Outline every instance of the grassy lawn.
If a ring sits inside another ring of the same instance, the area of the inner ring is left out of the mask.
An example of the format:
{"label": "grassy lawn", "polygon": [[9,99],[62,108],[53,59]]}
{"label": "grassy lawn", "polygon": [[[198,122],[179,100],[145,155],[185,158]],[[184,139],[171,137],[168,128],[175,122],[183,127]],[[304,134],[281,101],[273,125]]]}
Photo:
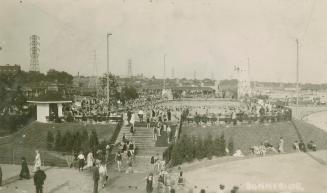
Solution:
{"label": "grassy lawn", "polygon": [[[79,131],[81,133],[83,129],[87,129],[89,133],[93,130],[96,130],[99,140],[110,140],[113,133],[116,127],[116,124],[109,125],[91,124],[86,124],[86,125],[78,123],[43,123],[33,122],[33,123],[25,127],[18,132],[13,135],[15,144],[24,144],[31,147],[40,148],[46,148],[46,138],[48,131],[51,131],[55,136],[58,129],[62,135],[69,130],[72,134]],[[22,136],[25,135],[25,137]]]}
{"label": "grassy lawn", "polygon": [[[284,122],[273,123],[267,124],[255,124],[247,125],[227,126],[223,125],[205,126],[189,124],[185,123],[182,129],[182,134],[192,135],[199,136],[205,136],[210,134],[213,136],[224,134],[226,140],[233,139],[234,145],[234,150],[240,148],[244,154],[249,154],[250,152],[249,148],[255,145],[258,145],[265,140],[267,140],[273,145],[277,148],[278,142],[280,137],[283,137],[285,143],[284,148],[286,152],[294,152],[292,145],[295,140],[299,140],[298,135],[291,121],[286,121]],[[295,123],[301,136],[306,144],[312,139],[317,145],[318,149],[327,149],[327,132],[324,131],[312,125],[300,120],[296,120]]]}
{"label": "grassy lawn", "polygon": [[25,156],[27,158],[28,162],[32,162],[34,158],[34,153],[35,149],[41,149],[41,157],[43,152],[50,163],[56,159],[50,155],[46,154],[46,139],[48,131],[52,131],[53,134],[56,135],[57,130],[60,130],[62,135],[69,130],[72,134],[78,131],[81,132],[84,128],[90,133],[94,128],[98,135],[99,140],[110,140],[116,128],[116,124],[106,125],[95,124],[97,125],[90,124],[68,123],[51,123],[49,124],[34,122],[20,130],[16,133],[11,136],[3,138],[0,138],[0,159],[1,163],[12,163],[13,157],[15,162],[19,163],[21,156]]}

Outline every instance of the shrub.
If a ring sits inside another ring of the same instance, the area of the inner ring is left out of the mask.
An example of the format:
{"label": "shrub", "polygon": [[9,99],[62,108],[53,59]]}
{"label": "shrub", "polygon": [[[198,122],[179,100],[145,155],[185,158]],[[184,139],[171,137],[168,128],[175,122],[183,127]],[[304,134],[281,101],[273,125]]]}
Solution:
{"label": "shrub", "polygon": [[53,149],[55,139],[53,133],[50,131],[48,131],[46,140],[47,144],[47,149],[51,150],[52,149]]}
{"label": "shrub", "polygon": [[230,138],[228,142],[228,149],[230,154],[232,155],[234,151],[234,147],[233,138]]}
{"label": "shrub", "polygon": [[208,159],[212,159],[214,152],[214,147],[213,140],[211,134],[210,134],[205,138],[204,142],[204,146],[205,154]]}
{"label": "shrub", "polygon": [[[200,136],[196,137],[197,136],[190,136],[184,135],[175,143],[169,146],[166,150],[163,155],[166,162],[170,162],[172,166],[175,166],[183,163],[192,161],[196,159],[200,160],[206,157],[210,159],[214,156],[225,156],[225,150],[226,146],[225,139],[223,134],[220,136],[213,139],[210,133],[205,139]],[[233,144],[232,140],[229,140],[229,144]]]}
{"label": "shrub", "polygon": [[57,130],[57,132],[55,140],[55,150],[60,151],[61,149],[61,143],[62,139],[61,138],[61,134],[60,130]]}
{"label": "shrub", "polygon": [[90,148],[93,152],[94,154],[97,149],[99,144],[99,142],[96,131],[94,130],[92,130],[89,140]]}

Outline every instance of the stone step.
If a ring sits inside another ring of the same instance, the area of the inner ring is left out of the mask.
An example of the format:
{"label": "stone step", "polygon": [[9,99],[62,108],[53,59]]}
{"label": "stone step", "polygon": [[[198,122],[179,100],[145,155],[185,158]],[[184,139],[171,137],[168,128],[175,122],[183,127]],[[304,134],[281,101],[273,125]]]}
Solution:
{"label": "stone step", "polygon": [[146,147],[147,146],[151,146],[155,147],[155,144],[153,143],[140,143],[136,142],[135,144],[138,146],[141,146],[142,145]]}
{"label": "stone step", "polygon": [[[137,134],[131,135],[129,136],[136,137],[151,137],[149,136],[153,137],[153,135],[151,134],[139,134],[135,133]],[[124,135],[127,136],[129,135]]]}
{"label": "stone step", "polygon": [[156,151],[138,151],[137,155],[138,154],[140,156],[153,156],[157,154],[158,153],[161,157],[163,152],[158,150]]}
{"label": "stone step", "polygon": [[149,144],[136,144],[137,149],[138,148],[142,148],[147,149],[145,148],[157,147],[155,145]]}

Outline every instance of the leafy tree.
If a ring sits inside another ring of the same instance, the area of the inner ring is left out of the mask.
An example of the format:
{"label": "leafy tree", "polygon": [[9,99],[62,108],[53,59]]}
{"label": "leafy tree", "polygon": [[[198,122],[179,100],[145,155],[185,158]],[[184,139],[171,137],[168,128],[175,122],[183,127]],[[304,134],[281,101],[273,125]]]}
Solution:
{"label": "leafy tree", "polygon": [[90,147],[94,153],[97,149],[99,144],[99,142],[98,137],[96,131],[94,130],[92,130],[90,137]]}
{"label": "leafy tree", "polygon": [[89,151],[90,147],[90,142],[88,133],[86,129],[83,129],[81,136],[81,147],[83,151]]}
{"label": "leafy tree", "polygon": [[61,138],[60,147],[60,151],[65,152],[66,150],[67,145],[66,147],[66,145],[68,140],[67,137],[66,132]]}
{"label": "leafy tree", "polygon": [[205,147],[203,142],[203,138],[200,136],[198,136],[197,139],[195,147],[196,151],[195,149],[196,158],[199,160],[204,159],[202,158],[206,157],[205,152]]}
{"label": "leafy tree", "polygon": [[214,149],[213,140],[211,134],[210,134],[205,138],[204,142],[204,146],[205,154],[208,159],[212,159],[212,158],[214,154]]}
{"label": "leafy tree", "polygon": [[126,86],[128,87],[123,87],[121,91],[120,98],[120,99],[124,104],[126,100],[128,100],[135,99],[139,97],[139,95],[135,87],[131,86]]}
{"label": "leafy tree", "polygon": [[180,148],[180,153],[182,157],[184,163],[185,161],[188,162],[189,162],[193,160],[192,150],[192,146],[191,142],[192,143],[190,139],[187,135],[183,135],[180,140],[178,144]]}
{"label": "leafy tree", "polygon": [[60,72],[53,69],[51,69],[47,72],[46,76],[46,80],[49,82],[56,82],[61,83],[67,85],[71,85],[73,80],[73,76],[64,71]]}
{"label": "leafy tree", "polygon": [[201,116],[197,114],[197,115],[194,116],[194,120],[198,126],[198,124],[199,124],[201,120]]}
{"label": "leafy tree", "polygon": [[57,132],[55,140],[55,150],[60,151],[61,149],[61,143],[62,139],[60,130],[57,130]]}
{"label": "leafy tree", "polygon": [[173,161],[173,165],[175,166],[181,164],[183,162],[183,158],[181,154],[181,149],[178,143],[175,146],[174,144],[171,154],[171,160]]}
{"label": "leafy tree", "polygon": [[233,138],[231,137],[228,141],[228,149],[230,154],[232,155],[234,151],[234,147]]}
{"label": "leafy tree", "polygon": [[65,149],[64,147],[65,151],[66,152],[71,152],[73,148],[72,148],[74,143],[74,139],[72,134],[68,131],[64,134],[66,135],[64,136],[66,140]]}
{"label": "leafy tree", "polygon": [[193,135],[192,134],[191,140],[189,141],[191,141],[192,157],[194,160],[196,158],[196,154],[197,142],[197,137]]}
{"label": "leafy tree", "polygon": [[[120,94],[118,90],[119,85],[118,84],[117,77],[111,74],[109,74],[109,82],[110,88],[109,92],[110,98],[110,105],[113,106],[117,106],[118,104],[117,102],[120,98]],[[107,75],[104,75],[101,79],[102,87],[101,87],[103,91],[102,95],[105,96],[106,96],[107,79]]]}
{"label": "leafy tree", "polygon": [[174,146],[174,144],[170,144],[166,150],[164,151],[163,156],[163,157],[166,162],[167,163],[172,160],[172,153]]}
{"label": "leafy tree", "polygon": [[82,142],[80,133],[78,132],[76,132],[73,138],[73,148],[71,148],[75,151],[73,152],[77,152],[81,151],[81,146]]}
{"label": "leafy tree", "polygon": [[47,149],[51,150],[53,148],[55,139],[53,133],[50,131],[48,131],[46,141],[47,139]]}
{"label": "leafy tree", "polygon": [[220,137],[220,152],[219,156],[225,156],[226,154],[226,142],[224,134],[223,133]]}

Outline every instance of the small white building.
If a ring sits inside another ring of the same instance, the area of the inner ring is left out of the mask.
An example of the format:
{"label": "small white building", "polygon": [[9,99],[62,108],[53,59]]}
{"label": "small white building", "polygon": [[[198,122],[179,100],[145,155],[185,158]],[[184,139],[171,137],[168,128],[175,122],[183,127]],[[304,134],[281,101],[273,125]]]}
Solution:
{"label": "small white building", "polygon": [[58,118],[63,117],[63,104],[72,103],[72,101],[67,99],[65,99],[60,96],[59,97],[57,93],[48,93],[34,100],[26,101],[29,103],[35,104],[37,107],[37,121],[43,123],[47,123],[50,116],[52,114],[53,116]]}

